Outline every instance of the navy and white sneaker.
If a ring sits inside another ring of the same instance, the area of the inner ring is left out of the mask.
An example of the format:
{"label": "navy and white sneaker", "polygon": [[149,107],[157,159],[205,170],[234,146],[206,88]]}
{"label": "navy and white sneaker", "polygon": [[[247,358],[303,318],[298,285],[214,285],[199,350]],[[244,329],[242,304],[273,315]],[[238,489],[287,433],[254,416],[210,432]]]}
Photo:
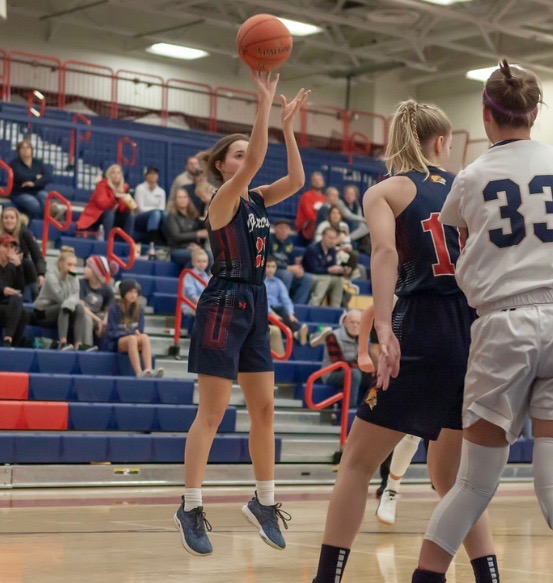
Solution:
{"label": "navy and white sneaker", "polygon": [[189,511],[184,511],[184,497],[182,497],[182,503],[174,516],[174,521],[181,535],[181,541],[185,549],[194,556],[207,556],[213,553],[213,549],[206,532],[213,530],[207,519],[202,505]]}
{"label": "navy and white sneaker", "polygon": [[286,543],[279,527],[278,519],[281,519],[285,529],[288,529],[287,523],[291,518],[290,514],[281,510],[281,502],[274,505],[266,506],[260,504],[256,491],[255,495],[250,502],[242,508],[242,513],[248,522],[259,529],[259,533],[263,541],[270,546],[278,550],[282,550],[286,548]]}

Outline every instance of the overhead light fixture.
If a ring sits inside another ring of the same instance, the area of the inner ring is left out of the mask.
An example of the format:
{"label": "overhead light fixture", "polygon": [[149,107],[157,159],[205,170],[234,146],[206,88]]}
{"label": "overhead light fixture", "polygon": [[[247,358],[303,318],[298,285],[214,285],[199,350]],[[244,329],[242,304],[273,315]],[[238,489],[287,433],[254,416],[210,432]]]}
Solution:
{"label": "overhead light fixture", "polygon": [[322,32],[322,28],[317,26],[284,18],[278,18],[287,28],[292,36],[307,36],[321,32]]}
{"label": "overhead light fixture", "polygon": [[[492,66],[494,67],[489,67],[471,70],[468,71],[465,76],[469,79],[478,81],[483,82],[487,81],[489,77],[499,66]],[[511,68],[512,67],[520,68],[520,66],[515,64],[510,64]]]}
{"label": "overhead light fixture", "polygon": [[453,5],[454,4],[464,2],[469,2],[473,0],[420,0],[422,1],[438,5],[445,6]]}
{"label": "overhead light fixture", "polygon": [[147,52],[159,55],[178,59],[189,60],[194,60],[210,55],[206,51],[184,46],[165,43],[156,43],[146,49]]}

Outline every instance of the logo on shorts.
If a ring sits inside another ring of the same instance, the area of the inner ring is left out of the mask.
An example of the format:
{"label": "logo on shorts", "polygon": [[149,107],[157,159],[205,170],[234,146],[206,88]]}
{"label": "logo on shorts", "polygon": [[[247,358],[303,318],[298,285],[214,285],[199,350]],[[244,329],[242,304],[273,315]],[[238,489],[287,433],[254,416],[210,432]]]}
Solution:
{"label": "logo on shorts", "polygon": [[247,303],[242,301],[239,301],[237,304],[238,308],[242,309],[246,309],[247,307]]}

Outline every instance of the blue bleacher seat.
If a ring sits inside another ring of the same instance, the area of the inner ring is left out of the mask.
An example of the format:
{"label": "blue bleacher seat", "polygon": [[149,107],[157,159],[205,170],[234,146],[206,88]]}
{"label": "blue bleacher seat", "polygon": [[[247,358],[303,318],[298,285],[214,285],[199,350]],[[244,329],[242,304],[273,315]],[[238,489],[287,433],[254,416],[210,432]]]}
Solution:
{"label": "blue bleacher seat", "polygon": [[68,429],[82,431],[103,431],[116,429],[116,425],[113,416],[113,409],[114,405],[107,403],[75,403],[69,403],[69,418]]}
{"label": "blue bleacher seat", "polygon": [[44,464],[50,464],[61,463],[61,433],[37,432],[25,432],[14,435],[14,463],[21,464],[27,463]]}
{"label": "blue bleacher seat", "polygon": [[78,352],[78,359],[81,374],[90,375],[94,375],[100,372],[105,375],[117,375],[119,371],[118,360],[118,356],[116,353],[108,352]]}
{"label": "blue bleacher seat", "polygon": [[156,382],[159,402],[165,404],[192,404],[194,391],[194,382],[177,379],[158,379]]}
{"label": "blue bleacher seat", "polygon": [[[87,374],[78,375],[73,378],[73,392],[77,401],[84,402],[109,402],[115,399],[114,387],[115,383],[115,379],[110,376],[99,376]],[[103,369],[95,369],[98,371],[103,371]]]}
{"label": "blue bleacher seat", "polygon": [[128,377],[124,378],[117,378],[115,381],[115,395],[118,400],[123,403],[154,403],[158,401],[157,383],[152,379],[145,379],[133,377]]}
{"label": "blue bleacher seat", "polygon": [[153,448],[153,437],[146,435],[110,434],[108,438],[108,460],[113,463],[150,463],[158,461],[152,458]]}
{"label": "blue bleacher seat", "polygon": [[79,463],[104,462],[108,461],[108,434],[98,434],[66,433],[61,435],[61,442],[60,463],[69,463],[74,464]]}
{"label": "blue bleacher seat", "polygon": [[302,346],[296,342],[294,342],[291,358],[291,360],[309,360],[319,362],[321,362],[323,357],[324,351],[324,343],[318,346],[313,348],[308,345]]}
{"label": "blue bleacher seat", "polygon": [[151,305],[153,305],[154,313],[159,314],[174,314],[176,309],[177,296],[174,294],[168,294],[154,293],[152,299]]}
{"label": "blue bleacher seat", "polygon": [[48,401],[68,401],[73,399],[73,379],[72,375],[58,374],[31,373],[29,380],[29,399]]}
{"label": "blue bleacher seat", "polygon": [[44,373],[78,374],[79,374],[80,370],[77,359],[78,353],[72,350],[65,351],[47,350],[37,350],[36,358],[39,372]]}
{"label": "blue bleacher seat", "polygon": [[[19,348],[15,350],[7,348],[0,348],[0,371],[25,372],[37,372],[36,354],[37,350]],[[58,371],[62,373],[66,371]]]}
{"label": "blue bleacher seat", "polygon": [[113,407],[113,417],[115,428],[120,431],[140,431],[149,432],[158,430],[157,417],[157,409],[155,405],[135,404],[115,404]]}
{"label": "blue bleacher seat", "polygon": [[0,464],[11,464],[15,462],[15,437],[13,433],[2,431],[0,434]]}

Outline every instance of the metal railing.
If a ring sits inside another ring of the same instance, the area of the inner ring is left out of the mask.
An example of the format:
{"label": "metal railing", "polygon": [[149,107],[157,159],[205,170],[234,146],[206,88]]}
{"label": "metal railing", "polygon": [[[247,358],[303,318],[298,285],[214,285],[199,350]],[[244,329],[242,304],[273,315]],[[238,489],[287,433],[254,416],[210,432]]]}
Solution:
{"label": "metal railing", "polygon": [[[107,243],[107,256],[108,260],[113,260],[124,270],[128,270],[134,265],[135,259],[135,243],[134,239],[119,227],[115,227],[110,230]],[[129,258],[127,262],[120,258],[114,251],[114,244],[116,235],[124,240],[129,244],[130,248]]]}
{"label": "metal railing", "polygon": [[[63,195],[56,191],[52,191],[48,193],[45,205],[43,225],[42,242],[42,254],[44,258],[46,255],[48,242],[49,226],[51,224],[60,231],[65,231],[70,228],[72,220],[72,207],[70,201],[66,199]],[[55,199],[66,206],[65,222],[62,224],[50,214],[52,199]]]}
{"label": "metal railing", "polygon": [[0,187],[0,196],[9,197],[12,191],[14,178],[13,173],[11,166],[2,160],[0,160],[0,168],[6,171],[7,175],[7,182],[5,187]]}

